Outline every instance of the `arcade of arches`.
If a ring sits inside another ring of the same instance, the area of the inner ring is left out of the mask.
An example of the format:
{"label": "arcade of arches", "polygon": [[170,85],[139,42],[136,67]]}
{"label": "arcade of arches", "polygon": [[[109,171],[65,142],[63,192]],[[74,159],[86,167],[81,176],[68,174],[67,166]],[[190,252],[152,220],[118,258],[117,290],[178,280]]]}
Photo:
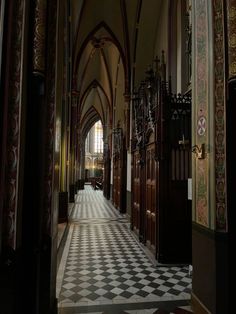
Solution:
{"label": "arcade of arches", "polygon": [[[111,313],[134,313],[151,307],[134,307],[134,301],[129,301],[128,293],[140,293],[144,303],[157,292],[154,281],[149,285],[144,277],[149,270],[154,277],[160,267],[191,267],[191,290],[188,298],[194,313],[232,313],[233,260],[231,255],[235,236],[233,209],[236,205],[232,180],[236,177],[234,141],[235,128],[236,72],[236,0],[0,0],[0,276],[0,310],[1,314],[26,313],[36,314],[77,313],[75,308],[62,310],[58,307],[57,282],[58,269],[71,239],[72,243],[78,234],[80,241],[95,236],[100,237],[99,224],[104,224],[104,232],[109,229],[112,239],[124,234],[123,243],[128,243],[126,232],[154,263],[156,270],[144,269],[139,275],[143,284],[135,286],[126,274],[130,287],[115,286],[112,293],[126,298],[121,307],[114,308]],[[89,211],[91,206],[96,219],[79,219],[76,213],[82,210]],[[78,285],[68,282],[64,287],[74,286],[76,290],[69,290],[63,294],[69,300],[74,294],[79,295]],[[96,216],[103,206],[112,215],[107,218]],[[100,309],[90,308],[89,312],[110,313],[100,302]],[[84,275],[87,271],[84,266],[82,273],[84,289],[90,284]],[[106,297],[100,279],[98,297]],[[94,291],[83,291],[83,297],[95,296]],[[173,288],[168,296],[176,301]],[[107,299],[111,298],[110,290],[106,292]],[[166,300],[159,294],[159,302]],[[91,233],[85,233],[86,228],[91,228]]]}

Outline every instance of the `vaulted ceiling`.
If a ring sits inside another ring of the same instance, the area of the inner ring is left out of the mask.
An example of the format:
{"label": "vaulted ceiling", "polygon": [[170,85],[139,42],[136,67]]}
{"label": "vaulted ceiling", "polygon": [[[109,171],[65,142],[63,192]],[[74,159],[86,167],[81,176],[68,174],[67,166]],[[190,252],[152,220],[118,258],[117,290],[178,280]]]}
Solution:
{"label": "vaulted ceiling", "polygon": [[154,57],[155,45],[155,41],[157,34],[159,16],[161,11],[162,0],[155,0],[71,0],[72,30],[73,56],[73,69],[74,87],[79,93],[80,112],[82,129],[84,133],[88,132],[93,123],[100,119],[111,127],[114,122],[113,108],[119,109],[120,103],[124,101],[123,94],[129,94],[133,85],[140,81],[148,65]]}

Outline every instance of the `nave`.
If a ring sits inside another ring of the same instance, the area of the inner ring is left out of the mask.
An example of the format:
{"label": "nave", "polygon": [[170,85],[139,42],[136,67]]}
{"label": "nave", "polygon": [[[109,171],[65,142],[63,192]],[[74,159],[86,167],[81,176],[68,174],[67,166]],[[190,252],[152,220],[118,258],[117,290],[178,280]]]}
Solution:
{"label": "nave", "polygon": [[190,304],[191,280],[187,266],[181,267],[174,265],[170,267],[163,265],[155,265],[155,261],[151,257],[146,250],[136,239],[125,216],[119,213],[103,196],[101,191],[92,189],[91,185],[85,185],[85,189],[79,191],[76,197],[75,205],[71,213],[68,233],[58,270],[57,280],[58,314],[93,313],[164,313],[191,313]]}

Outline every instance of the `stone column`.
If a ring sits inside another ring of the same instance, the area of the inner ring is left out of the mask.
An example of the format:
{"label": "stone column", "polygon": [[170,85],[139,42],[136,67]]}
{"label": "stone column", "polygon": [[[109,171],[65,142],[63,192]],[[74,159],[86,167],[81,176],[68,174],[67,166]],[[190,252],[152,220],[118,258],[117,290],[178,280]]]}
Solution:
{"label": "stone column", "polygon": [[78,103],[79,97],[79,92],[76,90],[72,90],[72,103],[75,108],[75,113],[74,132],[74,154],[75,158],[74,163],[74,175],[75,193],[80,189],[80,187],[81,183],[79,179],[79,123],[79,107]]}
{"label": "stone column", "polygon": [[51,0],[47,2],[47,17],[45,45],[46,49],[45,55],[46,59],[45,66],[46,77],[45,86],[45,118],[44,141],[45,141],[43,183],[43,213],[41,230],[42,230],[40,262],[38,303],[39,313],[57,313],[56,287],[57,259],[58,242],[57,233],[58,229],[59,183],[59,172],[60,150],[60,128],[56,129],[61,120],[61,103],[58,101],[60,92],[59,88],[63,79],[61,74],[59,62],[62,62],[59,57],[58,44],[61,40],[63,29],[62,17],[66,14],[65,7],[62,0]]}
{"label": "stone column", "polygon": [[71,132],[70,147],[70,176],[69,195],[69,200],[70,202],[74,202],[74,198],[76,193],[75,176],[76,155],[76,139],[77,131],[76,133],[77,119],[77,100],[76,96],[72,94],[71,109],[71,117],[70,124],[71,122],[70,128]]}
{"label": "stone column", "polygon": [[[3,52],[0,68],[1,72],[0,118],[0,257],[1,265],[0,269],[1,287],[1,312],[6,313],[13,313],[16,306],[18,275],[18,265],[20,258],[21,251],[20,247],[21,235],[21,227],[20,227],[22,207],[22,200],[21,177],[24,159],[22,137],[23,137],[25,97],[24,89],[25,83],[25,65],[27,60],[24,56],[26,48],[25,27],[27,16],[26,0],[7,1],[0,1],[0,36],[5,35],[0,40],[1,48]],[[3,17],[5,22],[3,25]]]}
{"label": "stone column", "polygon": [[8,10],[9,14],[7,18],[9,23],[8,27],[6,48],[7,52],[6,58],[4,66],[5,70],[4,97],[4,101],[5,115],[3,132],[4,136],[3,143],[4,141],[6,146],[2,152],[6,157],[2,160],[3,173],[5,173],[3,180],[6,180],[3,184],[5,199],[4,197],[3,210],[3,226],[4,234],[3,245],[14,250],[17,248],[16,230],[17,228],[17,219],[18,211],[21,207],[19,193],[19,178],[21,154],[21,140],[22,106],[24,101],[23,90],[24,78],[23,74],[24,64],[23,58],[24,46],[25,5],[25,1],[17,0],[15,2],[9,1],[8,6]]}

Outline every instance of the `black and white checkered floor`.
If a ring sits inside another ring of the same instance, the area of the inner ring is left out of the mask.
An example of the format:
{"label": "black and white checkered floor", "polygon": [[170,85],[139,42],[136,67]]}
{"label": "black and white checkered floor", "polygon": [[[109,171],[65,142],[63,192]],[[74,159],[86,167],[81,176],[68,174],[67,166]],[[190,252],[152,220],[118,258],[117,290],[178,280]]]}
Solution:
{"label": "black and white checkered floor", "polygon": [[94,191],[90,185],[85,185],[85,190],[79,192],[76,201],[75,207],[71,217],[73,221],[81,221],[81,219],[103,219],[101,218],[108,219],[114,219],[121,218],[121,216],[117,210],[112,206],[110,202],[103,197],[102,191],[98,190]]}
{"label": "black and white checkered floor", "polygon": [[93,191],[89,186],[84,191],[80,190],[72,217],[72,221],[58,273],[58,285],[59,313],[127,313],[160,313],[161,304],[167,302],[170,307],[170,311],[162,313],[173,313],[177,305],[186,306],[190,300],[191,282],[187,267],[168,267],[154,266],[140,245],[130,231],[128,222],[115,210],[111,204],[104,199],[100,191]]}

